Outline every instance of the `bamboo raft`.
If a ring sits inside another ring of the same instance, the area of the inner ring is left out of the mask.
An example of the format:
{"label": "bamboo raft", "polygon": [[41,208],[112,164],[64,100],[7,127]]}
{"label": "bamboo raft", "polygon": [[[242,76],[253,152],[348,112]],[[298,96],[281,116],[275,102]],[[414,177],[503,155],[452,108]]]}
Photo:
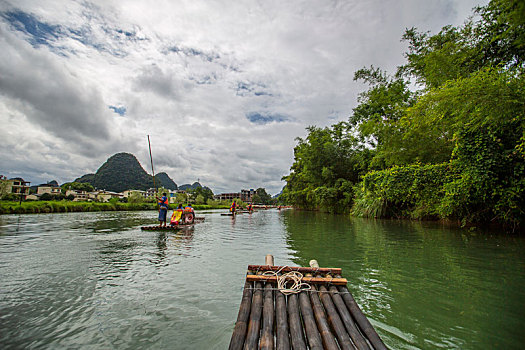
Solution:
{"label": "bamboo raft", "polygon": [[173,226],[169,226],[161,227],[157,225],[151,226],[143,226],[142,225],[141,230],[148,231],[174,231],[187,227],[191,227],[195,225],[197,223],[203,222],[205,221],[205,217],[195,217],[194,222],[191,224],[180,224]]}
{"label": "bamboo raft", "polygon": [[[334,350],[339,349],[387,349],[375,330],[357,304],[346,286],[347,280],[341,277],[342,270],[338,268],[319,268],[315,260],[310,261],[311,267],[273,266],[273,256],[266,256],[266,265],[249,265],[238,315],[229,346],[229,350],[252,349],[289,349],[300,350],[313,349],[317,350],[324,349]],[[298,293],[287,294],[276,287],[278,275],[286,277],[290,271],[297,271],[304,275],[300,282],[310,284]]]}

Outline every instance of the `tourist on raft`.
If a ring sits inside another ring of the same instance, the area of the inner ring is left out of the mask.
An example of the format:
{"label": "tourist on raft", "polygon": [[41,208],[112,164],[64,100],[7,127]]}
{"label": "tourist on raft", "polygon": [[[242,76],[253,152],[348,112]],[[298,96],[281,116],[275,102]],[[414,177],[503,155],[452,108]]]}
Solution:
{"label": "tourist on raft", "polygon": [[163,193],[163,196],[159,199],[157,196],[156,199],[158,200],[159,210],[159,214],[158,218],[159,222],[159,227],[166,227],[166,222],[167,212],[169,207],[168,202],[168,198],[166,197],[166,193]]}
{"label": "tourist on raft", "polygon": [[236,202],[235,199],[231,205],[230,210],[231,213],[235,213],[236,211]]}
{"label": "tourist on raft", "polygon": [[177,208],[178,209],[175,209],[171,217],[170,224],[172,226],[174,226],[179,224],[182,222],[183,214],[183,209],[182,204],[179,204]]}
{"label": "tourist on raft", "polygon": [[195,212],[190,203],[184,209],[184,223],[189,224],[193,224],[195,217]]}

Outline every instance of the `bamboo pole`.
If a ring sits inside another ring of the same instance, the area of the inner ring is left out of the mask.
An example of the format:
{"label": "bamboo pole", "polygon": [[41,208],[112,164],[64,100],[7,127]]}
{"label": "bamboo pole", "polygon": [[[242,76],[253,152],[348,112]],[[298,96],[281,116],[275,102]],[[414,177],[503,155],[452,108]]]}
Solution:
{"label": "bamboo pole", "polygon": [[361,350],[370,349],[367,342],[357,328],[350,314],[350,313],[337,289],[338,288],[332,285],[329,289],[331,293],[332,300],[335,305],[350,337],[355,345],[357,349]]}
{"label": "bamboo pole", "polygon": [[153,164],[151,148],[149,135],[147,135],[149,149],[151,165],[152,169],[153,179],[153,183],[155,191],[155,196],[157,191],[156,189],[155,178],[154,168]]}
{"label": "bamboo pole", "polygon": [[244,345],[244,350],[249,350],[256,349],[258,345],[260,328],[260,323],[262,307],[262,286],[261,282],[255,283],[254,291],[252,299],[251,307],[250,316],[246,338]]}
{"label": "bamboo pole", "polygon": [[[264,288],[263,305],[263,311],[262,326],[261,337],[260,341],[259,348],[263,350],[273,350],[274,346],[274,337],[273,333],[274,325],[274,311],[273,292],[271,283],[266,283]],[[265,258],[266,265],[273,265],[274,260],[272,255],[268,254]]]}
{"label": "bamboo pole", "polygon": [[229,350],[241,350],[243,346],[246,335],[248,324],[247,324],[250,313],[251,300],[252,296],[252,290],[250,282],[245,282],[245,284],[238,315],[237,319],[229,346]]}
{"label": "bamboo pole", "polygon": [[385,350],[387,349],[385,345],[375,330],[361,310],[348,290],[346,286],[339,286],[338,289],[342,294],[341,295],[344,302],[361,330],[366,336],[372,345],[376,350]]}
{"label": "bamboo pole", "polygon": [[315,320],[311,304],[306,292],[300,292],[299,295],[299,300],[301,312],[303,318],[304,326],[309,346],[311,350],[323,350],[323,345]]}
{"label": "bamboo pole", "polygon": [[[275,294],[276,328],[276,350],[290,350],[290,340],[289,331],[287,310],[286,299],[285,295],[279,291],[276,291]],[[302,329],[301,332],[302,335]]]}
{"label": "bamboo pole", "polygon": [[299,303],[297,294],[292,294],[287,297],[288,305],[288,314],[290,333],[291,343],[293,350],[305,350],[307,349],[304,337],[303,329],[299,312]]}
{"label": "bamboo pole", "polygon": [[296,271],[303,273],[317,273],[326,274],[328,273],[332,275],[338,275],[342,274],[342,268],[317,268],[311,267],[279,266],[257,265],[248,265],[248,270],[259,271],[279,271],[283,272]]}
{"label": "bamboo pole", "polygon": [[[323,284],[330,283],[334,285],[339,285],[344,286],[347,284],[347,280],[344,278],[331,278],[315,277],[305,276],[302,278],[302,282],[313,284]],[[247,275],[246,277],[247,281],[263,281],[267,282],[276,283],[278,278],[277,276],[252,275]]]}
{"label": "bamboo pole", "polygon": [[339,346],[343,350],[347,350],[356,349],[349,336],[343,323],[340,318],[332,300],[325,286],[319,286],[319,292],[320,290],[319,296],[325,309],[328,321],[337,338]]}
{"label": "bamboo pole", "polygon": [[[338,346],[328,324],[324,310],[319,299],[318,293],[310,293],[310,298],[314,314],[317,324],[317,326],[321,335],[324,347],[324,349],[333,350],[339,350]],[[317,291],[316,287],[312,286],[312,291]]]}

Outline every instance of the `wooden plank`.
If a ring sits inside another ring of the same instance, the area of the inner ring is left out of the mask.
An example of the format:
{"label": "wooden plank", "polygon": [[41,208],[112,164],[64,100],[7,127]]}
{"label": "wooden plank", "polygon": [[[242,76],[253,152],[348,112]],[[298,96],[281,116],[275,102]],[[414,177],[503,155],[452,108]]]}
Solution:
{"label": "wooden plank", "polygon": [[[318,329],[321,335],[323,344],[325,349],[330,350],[338,350],[339,348],[331,331],[328,323],[324,309],[320,302],[318,293],[309,293],[312,306]],[[312,286],[312,290],[316,290],[314,286]]]}
{"label": "wooden plank", "polygon": [[[304,340],[303,328],[299,312],[299,303],[297,294],[292,294],[287,297],[288,305],[288,320],[290,332],[291,343],[293,350],[307,350],[306,344]],[[278,294],[283,294],[279,292]]]}
{"label": "wooden plank", "polygon": [[262,284],[258,281],[255,286],[252,299],[250,317],[247,334],[244,346],[244,350],[248,350],[257,349],[258,345],[260,329],[260,323],[262,307]]}
{"label": "wooden plank", "polygon": [[273,332],[274,326],[274,306],[272,285],[268,283],[264,286],[263,307],[263,311],[262,326],[261,337],[259,347],[262,350],[274,350],[274,336]]}
{"label": "wooden plank", "polygon": [[251,283],[247,282],[245,284],[237,319],[229,346],[229,350],[241,350],[243,346],[246,335],[248,324],[248,320],[250,313],[250,309],[252,296],[252,292]]}
{"label": "wooden plank", "polygon": [[[313,284],[330,284],[337,285],[346,286],[347,282],[346,278],[332,278],[310,277],[303,277],[302,282]],[[257,275],[248,274],[246,277],[246,281],[264,281],[273,283],[277,283],[277,276],[273,276]]]}
{"label": "wooden plank", "polygon": [[387,348],[369,321],[363,313],[346,287],[341,286],[337,289],[342,293],[341,296],[342,298],[356,322],[361,330],[366,336],[372,345],[376,350],[386,350]]}
{"label": "wooden plank", "polygon": [[339,345],[342,350],[349,350],[356,349],[350,338],[334,304],[325,286],[319,286],[319,292],[320,290],[319,296],[326,312],[328,322],[335,334]]}
{"label": "wooden plank", "polygon": [[324,350],[323,345],[321,337],[315,321],[314,315],[311,304],[310,305],[310,300],[306,292],[300,292],[299,295],[299,302],[302,316],[304,324],[304,327],[310,350]]}
{"label": "wooden plank", "polygon": [[366,350],[370,349],[367,342],[357,328],[354,321],[351,316],[349,311],[346,306],[340,294],[338,294],[337,286],[330,286],[329,291],[333,293],[331,294],[332,300],[337,309],[347,331],[355,346],[359,350]]}
{"label": "wooden plank", "polygon": [[290,350],[289,331],[287,315],[286,298],[280,291],[275,293],[276,329],[276,350]]}
{"label": "wooden plank", "polygon": [[316,273],[327,274],[327,273],[335,275],[338,274],[338,275],[342,274],[342,268],[323,268],[301,267],[279,266],[257,265],[248,265],[248,270],[259,271],[276,271],[280,270],[283,272],[297,271],[303,273]]}

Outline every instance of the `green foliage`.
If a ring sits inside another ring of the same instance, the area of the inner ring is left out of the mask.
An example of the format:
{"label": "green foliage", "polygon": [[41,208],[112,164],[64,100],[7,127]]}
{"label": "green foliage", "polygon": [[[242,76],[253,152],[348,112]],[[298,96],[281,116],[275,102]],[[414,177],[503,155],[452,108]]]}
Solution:
{"label": "green foliage", "polygon": [[414,164],[402,167],[396,166],[383,170],[370,172],[364,176],[363,180],[356,190],[356,198],[352,213],[358,216],[370,217],[423,218],[440,218],[438,207],[445,192],[443,186],[453,174],[448,163],[434,165],[428,165]]}
{"label": "green foliage", "polygon": [[264,204],[262,205],[272,204],[273,202],[271,195],[270,195],[266,192],[265,188],[258,188],[255,192],[255,193],[252,199],[252,202],[256,204]]}
{"label": "green foliage", "polygon": [[196,186],[193,188],[189,188],[187,193],[191,193],[198,202],[198,199],[203,202],[198,204],[206,204],[209,200],[213,200],[213,198],[214,194],[213,194],[212,190],[207,187],[203,187],[199,185],[200,186]]}
{"label": "green foliage", "polygon": [[94,191],[94,187],[90,184],[89,183],[73,182],[68,182],[70,183],[65,183],[59,187],[61,187],[61,191],[64,195],[68,190],[76,190],[90,192]]}
{"label": "green foliage", "polygon": [[44,213],[67,212],[81,212],[104,211],[142,210],[149,210],[156,209],[155,204],[141,203],[121,203],[117,202],[113,203],[83,202],[59,201],[25,201],[20,204],[16,201],[2,201],[0,204],[0,214],[7,214]]}
{"label": "green foliage", "polygon": [[128,199],[128,203],[131,203],[136,204],[145,202],[145,199],[141,193],[137,192],[133,192],[129,195]]}
{"label": "green foliage", "polygon": [[[309,126],[307,139],[299,139],[294,151],[295,158],[280,200],[304,208],[346,212],[351,205],[354,215],[373,217],[436,218],[457,219],[464,223],[497,222],[514,228],[523,224],[525,215],[525,3],[517,0],[492,0],[488,5],[475,9],[478,15],[459,27],[445,26],[438,34],[420,33],[414,28],[408,29],[403,37],[409,45],[405,63],[393,77],[373,66],[356,71],[355,80],[362,80],[371,86],[361,94],[348,123],[340,123],[324,129]],[[410,90],[412,78],[422,88],[415,92]]]}
{"label": "green foliage", "polygon": [[360,175],[365,174],[371,157],[371,151],[359,143],[346,123],[340,123],[328,128],[309,127],[306,139],[297,138],[298,144],[294,150],[294,162],[291,168],[291,173],[283,178],[288,182],[281,195],[283,201],[307,209],[320,209],[329,211],[340,212],[348,211],[352,200],[351,189],[353,184],[358,183]]}

